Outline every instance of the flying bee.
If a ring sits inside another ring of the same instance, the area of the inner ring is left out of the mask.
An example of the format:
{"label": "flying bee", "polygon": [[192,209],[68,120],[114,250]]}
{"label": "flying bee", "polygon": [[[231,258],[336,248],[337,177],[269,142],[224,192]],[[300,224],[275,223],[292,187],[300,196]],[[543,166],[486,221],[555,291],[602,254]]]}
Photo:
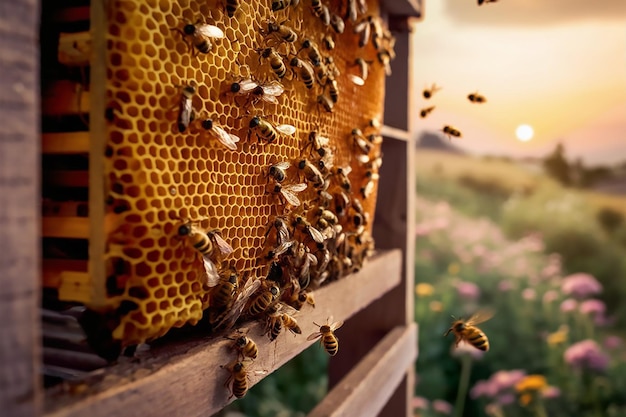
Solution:
{"label": "flying bee", "polygon": [[322,43],[327,50],[333,50],[335,47],[335,42],[333,38],[329,35],[325,35],[322,39]]}
{"label": "flying bee", "polygon": [[[204,267],[207,279],[207,285],[210,287],[214,287],[220,283],[220,277],[214,262],[217,262],[219,258],[216,255],[214,240],[208,233],[202,230],[190,222],[188,222],[178,227],[178,236],[182,238],[187,238],[191,244],[198,252],[202,257]],[[229,255],[232,251],[232,247],[220,238],[225,245],[223,248]],[[230,252],[226,251],[229,247]],[[219,249],[221,252],[222,248]]]}
{"label": "flying bee", "polygon": [[312,41],[306,38],[302,43],[301,49],[297,52],[307,49],[307,55],[314,67],[320,66],[322,62],[322,56],[316,44]]}
{"label": "flying bee", "polygon": [[270,47],[260,50],[260,57],[268,60],[273,72],[281,79],[284,77],[287,71],[287,68],[284,63],[281,55],[272,47]]}
{"label": "flying bee", "polygon": [[301,79],[305,85],[307,89],[311,89],[313,87],[315,79],[315,73],[312,66],[307,62],[296,57],[293,57],[290,62],[290,67],[299,69],[298,75]]}
{"label": "flying bee", "polygon": [[211,118],[206,118],[201,121],[201,126],[207,131],[222,144],[231,150],[237,150],[237,143],[241,139],[236,135],[227,133],[223,128],[215,124]]}
{"label": "flying bee", "polygon": [[234,341],[233,347],[238,350],[240,355],[241,355],[241,359],[249,358],[253,360],[257,358],[258,354],[258,348],[255,342],[240,331],[238,331],[238,336],[234,337],[228,337],[226,338]]}
{"label": "flying bee", "polygon": [[281,40],[287,43],[294,43],[298,38],[298,37],[295,31],[282,23],[277,23],[272,21],[268,21],[267,36],[273,36],[274,39]]}
{"label": "flying bee", "polygon": [[191,81],[188,85],[182,87],[180,104],[179,105],[178,128],[179,132],[182,133],[186,130],[190,123],[194,118],[195,116],[192,104],[192,99],[196,92],[196,85],[195,81]]}
{"label": "flying bee", "polygon": [[239,280],[236,271],[232,270],[220,277],[220,281],[211,294],[211,307],[220,308],[230,305],[233,301],[238,288],[238,282]]}
{"label": "flying bee", "polygon": [[231,93],[241,96],[247,96],[253,100],[260,99],[266,102],[274,104],[279,104],[277,99],[284,91],[284,86],[278,81],[274,80],[264,84],[258,84],[250,78],[239,82],[232,83],[230,89]]}
{"label": "flying bee", "polygon": [[295,318],[294,318],[287,313],[282,313],[281,317],[285,328],[295,334],[301,334],[302,332]]}
{"label": "flying bee", "polygon": [[452,136],[457,137],[462,137],[462,135],[460,131],[453,127],[448,125],[445,125],[442,130],[442,132],[447,135],[450,140]]}
{"label": "flying bee", "polygon": [[344,20],[338,15],[333,13],[330,16],[330,24],[333,29],[336,33],[341,34],[344,32],[345,28],[345,24]]}
{"label": "flying bee", "polygon": [[298,168],[304,175],[307,180],[312,183],[315,188],[318,188],[324,184],[324,179],[321,173],[316,166],[309,161],[303,159],[298,162]]}
{"label": "flying bee", "polygon": [[265,236],[267,238],[273,228],[276,230],[276,241],[279,246],[284,242],[287,242],[291,235],[289,231],[287,223],[283,217],[277,216],[268,226]]}
{"label": "flying bee", "polygon": [[278,195],[284,199],[283,203],[287,204],[293,207],[297,207],[301,204],[300,200],[296,194],[303,191],[307,188],[307,183],[290,184],[284,185],[277,183],[274,187],[272,191],[274,194]]}
{"label": "flying bee", "polygon": [[317,96],[317,103],[327,112],[331,113],[333,109],[334,105],[334,102],[327,96],[322,94]]}
{"label": "flying bee", "polygon": [[254,131],[259,141],[263,140],[269,143],[271,143],[275,141],[278,135],[278,132],[288,135],[293,135],[297,129],[294,126],[286,124],[279,125],[275,127],[267,121],[258,116],[254,116],[250,121],[249,126],[250,130],[248,136],[250,135],[250,132]]}
{"label": "flying bee", "polygon": [[485,97],[476,92],[468,95],[467,97],[470,102],[477,103],[484,103],[487,101]]}
{"label": "flying bee", "polygon": [[369,18],[365,18],[355,25],[353,31],[354,33],[359,35],[359,48],[363,48],[369,41],[371,33],[371,23]]}
{"label": "flying bee", "polygon": [[422,93],[423,97],[426,99],[430,99],[434,94],[436,92],[442,89],[435,84],[431,84],[433,85],[429,88],[425,88]]}
{"label": "flying bee", "polygon": [[277,11],[285,9],[290,6],[294,7],[298,6],[300,0],[273,0],[272,3],[272,11]]}
{"label": "flying bee", "polygon": [[321,337],[321,344],[330,356],[335,356],[338,351],[338,339],[333,332],[339,329],[343,325],[343,321],[339,321],[331,324],[328,323],[333,320],[331,316],[324,325],[319,325],[314,322],[315,325],[320,327],[319,331],[311,334],[307,338],[308,341],[317,339],[317,338]]}
{"label": "flying bee", "polygon": [[174,29],[183,35],[184,38],[191,39],[191,44],[189,44],[190,50],[193,54],[193,47],[199,53],[208,54],[212,49],[212,44],[211,39],[221,39],[225,37],[224,32],[217,26],[207,24],[205,23],[200,25],[201,21],[198,21],[194,24],[187,22],[183,27],[182,33],[179,29]]}
{"label": "flying bee", "polygon": [[487,337],[476,325],[484,322],[492,318],[494,314],[493,311],[487,310],[481,310],[476,313],[467,320],[458,319],[453,322],[451,326],[443,336],[448,336],[449,332],[453,332],[455,336],[455,346],[457,347],[462,340],[478,349],[485,352],[489,350],[489,342]]}
{"label": "flying bee", "polygon": [[318,230],[309,223],[304,217],[300,216],[296,216],[292,224],[295,228],[299,228],[307,233],[315,242],[320,244],[324,243],[325,239],[324,235]]}
{"label": "flying bee", "polygon": [[275,284],[266,284],[267,285],[261,287],[261,290],[251,300],[248,307],[247,311],[247,315],[252,317],[257,316],[261,314],[267,310],[269,306],[277,300],[280,294],[280,288]]}
{"label": "flying bee", "polygon": [[283,182],[285,179],[287,174],[286,172],[291,165],[288,161],[283,161],[270,166],[268,171],[269,177],[273,178],[277,182]]}
{"label": "flying bee", "polygon": [[368,77],[369,69],[369,65],[371,62],[365,60],[359,57],[355,59],[353,66],[358,67],[359,71],[359,75],[348,74],[348,78],[355,84],[360,86],[364,85]]}
{"label": "flying bee", "polygon": [[240,0],[226,0],[226,3],[225,8],[228,16],[231,18],[233,17],[239,6],[240,2]]}
{"label": "flying bee", "polygon": [[435,108],[435,106],[432,106],[424,108],[420,111],[420,117],[423,118],[427,117]]}

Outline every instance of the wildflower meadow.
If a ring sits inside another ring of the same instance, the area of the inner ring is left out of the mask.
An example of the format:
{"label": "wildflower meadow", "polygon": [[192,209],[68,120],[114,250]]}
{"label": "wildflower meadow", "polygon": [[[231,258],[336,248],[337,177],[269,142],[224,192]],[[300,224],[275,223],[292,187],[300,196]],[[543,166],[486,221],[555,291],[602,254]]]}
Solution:
{"label": "wildflower meadow", "polygon": [[[417,201],[415,315],[420,327],[416,394],[413,404],[416,416],[569,417],[609,417],[626,416],[626,351],[623,339],[625,332],[615,325],[619,320],[604,302],[606,288],[593,274],[565,270],[561,254],[548,252],[541,231],[530,232],[518,239],[509,239],[498,225],[489,219],[464,215],[447,203],[417,197]],[[453,336],[444,339],[443,334],[450,326],[453,316],[466,318],[480,309],[488,309],[496,313],[492,319],[477,326],[489,337],[490,349],[485,353],[463,342],[455,348]]]}

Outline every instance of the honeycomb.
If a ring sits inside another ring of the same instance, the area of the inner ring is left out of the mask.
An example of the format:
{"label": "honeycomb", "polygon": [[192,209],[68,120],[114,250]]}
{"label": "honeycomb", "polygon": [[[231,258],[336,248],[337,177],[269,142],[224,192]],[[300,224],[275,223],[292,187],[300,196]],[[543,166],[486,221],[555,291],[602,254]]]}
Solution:
{"label": "honeycomb", "polygon": [[[93,303],[117,318],[111,335],[125,345],[137,344],[162,336],[172,328],[197,324],[210,304],[210,288],[203,284],[203,266],[198,252],[177,233],[181,225],[189,221],[202,230],[217,230],[234,251],[223,261],[235,267],[240,274],[256,280],[267,275],[268,264],[263,259],[268,224],[278,215],[286,213],[274,194],[268,191],[268,167],[278,161],[291,161],[284,184],[302,183],[293,162],[311,154],[305,150],[312,130],[329,138],[335,167],[352,167],[349,177],[355,194],[369,181],[366,167],[357,160],[351,132],[356,127],[371,133],[370,119],[382,120],[385,69],[376,59],[376,50],[371,43],[360,49],[350,21],[340,35],[314,15],[308,1],[274,12],[269,1],[220,1],[116,0],[108,11],[106,103],[108,143],[104,153],[107,202],[105,221],[107,282],[103,283],[105,299]],[[294,55],[305,60],[307,51],[298,51],[304,38],[314,40],[323,56],[331,56],[338,70],[338,100],[330,113],[317,103],[317,97],[330,92],[317,83],[309,90],[298,76],[294,76],[287,63]],[[227,91],[231,83],[252,77],[262,85],[277,80],[285,87],[275,103],[236,97]],[[198,54],[190,38],[182,35],[185,24],[204,24],[220,27],[225,36],[211,39],[212,51]],[[276,126],[289,124],[297,129],[294,135],[279,134],[272,144],[259,139],[247,126],[256,115]],[[230,134],[240,137],[235,150],[228,149],[209,131],[202,128],[200,121],[207,117]],[[194,84],[196,92],[190,97],[194,118],[182,134],[178,127],[183,89]],[[266,30],[268,21],[287,24],[299,36],[294,49]],[[283,57],[288,73],[280,81],[266,59],[260,57],[260,51],[270,45]],[[286,210],[292,215],[307,215],[306,209],[315,208],[317,191],[310,185],[298,195],[303,204]],[[353,63],[358,56],[369,62],[369,74],[364,86],[355,85],[346,75],[359,73]],[[376,180],[372,190],[361,202],[373,220],[376,197]],[[345,15],[345,2],[330,2],[328,10],[340,16]],[[321,45],[323,36],[331,36],[337,45],[330,52]],[[378,14],[378,1],[370,0],[367,15]],[[227,14],[225,4],[240,3],[232,18]],[[372,156],[380,151],[380,142],[372,146]],[[346,231],[350,226],[342,219]]]}

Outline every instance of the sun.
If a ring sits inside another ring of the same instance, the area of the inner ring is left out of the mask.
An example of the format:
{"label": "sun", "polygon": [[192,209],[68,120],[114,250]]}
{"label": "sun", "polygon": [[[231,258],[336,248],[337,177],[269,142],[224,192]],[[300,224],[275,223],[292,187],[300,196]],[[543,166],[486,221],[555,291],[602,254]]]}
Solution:
{"label": "sun", "polygon": [[517,139],[523,142],[529,141],[533,138],[534,132],[533,128],[530,125],[526,124],[522,124],[517,127],[516,131],[516,135]]}

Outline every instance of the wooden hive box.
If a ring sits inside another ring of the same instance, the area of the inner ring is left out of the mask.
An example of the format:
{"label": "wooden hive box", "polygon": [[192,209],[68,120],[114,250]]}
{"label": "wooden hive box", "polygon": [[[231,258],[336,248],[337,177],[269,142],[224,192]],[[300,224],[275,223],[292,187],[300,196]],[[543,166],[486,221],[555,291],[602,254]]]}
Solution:
{"label": "wooden hive box", "polygon": [[[359,38],[349,31],[336,36],[335,62],[339,70],[339,99],[330,113],[319,107],[316,97],[329,94],[328,87],[317,86],[311,93],[298,78],[284,81],[285,91],[276,105],[237,103],[223,88],[253,72],[265,81],[273,71],[250,44],[266,41],[255,25],[227,17],[221,7],[209,7],[206,2],[117,2],[60,8],[51,15],[58,27],[69,27],[54,58],[66,63],[55,70],[75,82],[44,81],[42,150],[43,156],[43,281],[44,299],[83,304],[104,317],[112,339],[120,348],[163,336],[170,328],[197,323],[210,305],[211,291],[202,284],[202,268],[194,249],[182,242],[176,230],[189,219],[197,219],[201,229],[218,229],[233,248],[232,262],[243,276],[265,277],[267,265],[259,265],[267,223],[277,215],[288,215],[267,190],[267,167],[279,160],[299,161],[310,131],[320,129],[330,138],[336,166],[351,167],[350,179],[356,194],[368,183],[367,169],[354,155],[350,132],[355,126],[366,130],[370,119],[383,119],[384,66],[372,67],[365,86],[358,86],[347,79]],[[406,370],[415,357],[415,328],[412,323],[410,244],[407,228],[411,179],[397,173],[410,172],[409,119],[396,109],[379,132],[386,137],[367,154],[373,159],[381,146],[388,167],[381,167],[379,182],[388,186],[375,205],[376,187],[363,196],[365,210],[374,220],[365,227],[375,235],[378,249],[403,248],[404,260],[399,252],[379,252],[359,271],[314,291],[317,307],[297,314],[304,335],[317,330],[312,321],[323,322],[330,316],[343,321],[370,305],[346,325],[341,349],[347,354],[331,366],[331,385],[352,370],[347,387],[363,377],[376,378],[372,370],[391,370],[377,398],[381,408],[394,391],[403,396],[406,410],[409,391]],[[46,392],[45,414],[111,413],[131,407],[148,412],[158,403],[159,413],[169,413],[166,403],[176,407],[170,387],[191,377],[198,382],[184,394],[198,401],[186,401],[184,416],[213,412],[229,402],[228,394],[211,370],[233,359],[226,340],[197,335],[191,339],[154,348],[137,363],[127,361]],[[186,133],[178,130],[180,85],[189,85],[193,79],[198,86],[192,105],[199,117],[210,117],[241,139],[236,150],[229,150],[192,120]],[[272,372],[311,343],[302,338],[272,342],[263,337],[263,324],[248,323],[242,328],[257,340],[261,354],[254,367]],[[172,27],[183,27],[197,15],[208,16],[226,34],[224,39],[215,41],[214,51],[202,57],[194,57]],[[297,133],[267,144],[248,137],[250,119],[258,115],[275,125],[291,124]],[[396,33],[399,64],[393,63],[394,76],[387,79],[388,91],[408,91],[408,33]],[[395,16],[416,14],[409,4],[380,6],[373,1],[368,5],[387,21],[400,22]],[[308,9],[300,7],[294,28],[316,40],[321,35]],[[301,195],[302,206],[314,204],[318,194],[310,185]],[[258,18],[261,23],[274,16],[268,5],[261,5]],[[350,402],[369,394],[352,385]],[[6,176],[25,167],[6,164]],[[138,390],[137,398],[124,396],[125,388]],[[365,370],[377,354],[382,359],[373,369]],[[46,62],[46,38],[42,38],[42,62]],[[372,348],[372,353],[358,366],[354,365]],[[91,65],[87,75],[80,69],[87,61]],[[296,169],[287,174],[299,182]],[[401,361],[389,352],[403,352]],[[403,106],[396,95],[394,105]],[[226,19],[232,26],[219,24]],[[338,3],[329,8],[339,11]]]}

